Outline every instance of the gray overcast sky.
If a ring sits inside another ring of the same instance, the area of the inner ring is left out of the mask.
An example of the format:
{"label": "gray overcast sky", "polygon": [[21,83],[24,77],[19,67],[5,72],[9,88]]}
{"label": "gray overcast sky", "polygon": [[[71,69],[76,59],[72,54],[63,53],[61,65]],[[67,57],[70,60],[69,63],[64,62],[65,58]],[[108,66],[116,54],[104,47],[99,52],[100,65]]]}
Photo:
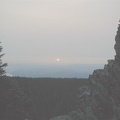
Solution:
{"label": "gray overcast sky", "polygon": [[115,41],[114,39],[116,34],[119,18],[120,20],[120,0],[0,0],[0,40],[4,49],[3,52],[7,53],[5,54],[3,61],[9,63],[30,63],[34,64],[45,63],[49,64],[50,63],[58,63],[56,60],[58,58],[60,59],[59,63],[71,64],[83,63],[85,64],[98,63],[106,63],[107,59],[113,58],[115,53],[113,48]]}

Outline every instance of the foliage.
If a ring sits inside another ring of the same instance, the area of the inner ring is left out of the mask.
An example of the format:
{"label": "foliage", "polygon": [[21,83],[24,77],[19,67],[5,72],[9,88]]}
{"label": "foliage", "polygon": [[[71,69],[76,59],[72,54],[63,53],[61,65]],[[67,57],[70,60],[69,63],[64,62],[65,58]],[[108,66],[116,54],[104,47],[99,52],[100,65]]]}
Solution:
{"label": "foliage", "polygon": [[[2,63],[2,62],[1,58],[5,55],[4,54],[0,54],[0,76],[4,76],[6,72],[5,71],[4,69],[7,65],[7,63]],[[2,48],[3,49],[1,45],[0,47],[0,52],[2,52]],[[0,43],[1,43],[1,42],[0,41]]]}
{"label": "foliage", "polygon": [[68,79],[54,78],[31,78],[11,77],[1,77],[0,82],[0,108],[0,119],[3,120],[26,120],[24,119],[33,120],[39,120],[43,119],[48,120],[53,117],[55,116],[62,115],[66,114],[73,110],[77,109],[77,99],[76,95],[78,90],[76,89],[87,84],[87,80],[86,79],[66,78]]}

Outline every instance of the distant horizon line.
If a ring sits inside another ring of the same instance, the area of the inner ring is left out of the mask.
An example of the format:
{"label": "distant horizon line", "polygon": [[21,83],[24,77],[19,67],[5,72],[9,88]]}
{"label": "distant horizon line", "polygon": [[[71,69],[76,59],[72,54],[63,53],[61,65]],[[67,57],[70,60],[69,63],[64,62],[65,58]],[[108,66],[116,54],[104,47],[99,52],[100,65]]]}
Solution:
{"label": "distant horizon line", "polygon": [[[4,61],[3,63],[7,63],[9,65],[55,65],[59,66],[60,65],[92,65],[103,64],[107,64],[108,62],[108,59],[107,61],[102,63],[103,62],[99,63],[33,63],[19,62],[14,63],[12,62],[8,62]],[[109,59],[109,60],[113,60],[114,59]]]}

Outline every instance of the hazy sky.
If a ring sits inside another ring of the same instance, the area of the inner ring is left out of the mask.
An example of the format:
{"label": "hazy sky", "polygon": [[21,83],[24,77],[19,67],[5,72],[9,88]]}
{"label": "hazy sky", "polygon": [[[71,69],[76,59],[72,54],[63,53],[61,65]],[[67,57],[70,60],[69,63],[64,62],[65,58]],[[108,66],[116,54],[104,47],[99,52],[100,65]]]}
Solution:
{"label": "hazy sky", "polygon": [[[45,63],[50,64],[48,63],[63,64],[61,63],[70,64],[75,64],[82,63],[87,64],[96,63],[100,64],[102,63],[106,63],[108,59],[114,58],[115,53],[113,48],[115,43],[115,37],[118,25],[118,22],[120,18],[120,0],[0,0],[0,40],[4,49],[3,50],[6,54],[4,57],[3,61],[9,64],[14,63],[33,63],[31,64]],[[61,61],[55,61],[58,57]]]}

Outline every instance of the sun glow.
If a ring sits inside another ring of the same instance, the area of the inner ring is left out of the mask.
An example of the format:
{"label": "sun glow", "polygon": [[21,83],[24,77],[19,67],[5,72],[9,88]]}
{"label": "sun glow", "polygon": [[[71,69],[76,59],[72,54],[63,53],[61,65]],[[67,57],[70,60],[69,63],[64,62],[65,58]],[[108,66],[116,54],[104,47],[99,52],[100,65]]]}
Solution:
{"label": "sun glow", "polygon": [[60,60],[61,59],[57,58],[56,61],[59,62]]}

